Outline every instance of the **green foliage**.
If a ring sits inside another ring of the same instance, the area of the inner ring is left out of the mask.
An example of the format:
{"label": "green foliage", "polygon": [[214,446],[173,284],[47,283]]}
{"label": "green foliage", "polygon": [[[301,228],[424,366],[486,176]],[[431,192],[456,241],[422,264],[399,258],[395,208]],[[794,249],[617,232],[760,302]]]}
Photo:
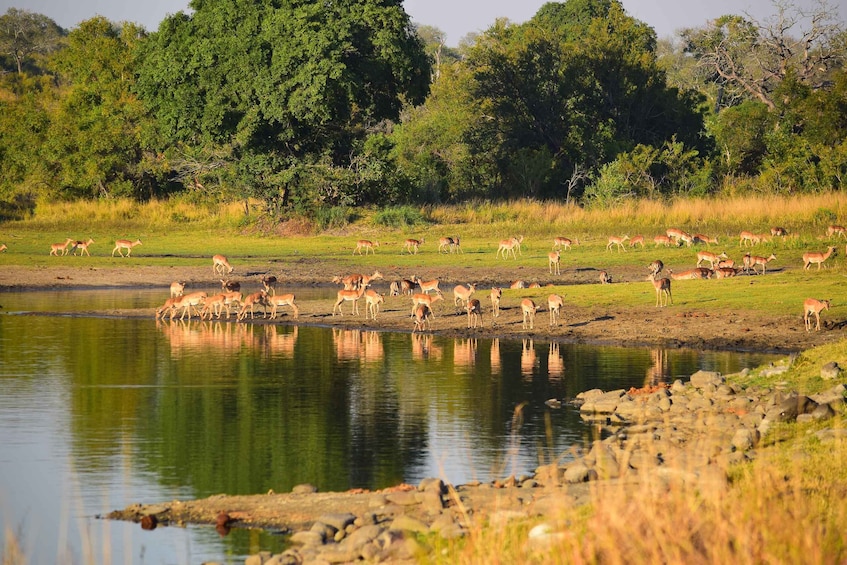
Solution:
{"label": "green foliage", "polygon": [[322,230],[327,230],[343,228],[355,221],[358,215],[353,208],[342,206],[335,206],[329,207],[316,208],[314,215],[314,219],[318,228]]}
{"label": "green foliage", "polygon": [[413,227],[426,223],[426,218],[422,212],[418,209],[410,206],[401,206],[399,207],[383,208],[376,213],[373,218],[373,223],[378,226],[394,228]]}
{"label": "green foliage", "polygon": [[14,64],[14,69],[6,67],[6,71],[14,70],[19,74],[26,72],[40,72],[38,57],[51,53],[60,47],[64,31],[51,19],[46,16],[14,8],[10,8],[4,15],[0,16],[0,54],[4,55]]}

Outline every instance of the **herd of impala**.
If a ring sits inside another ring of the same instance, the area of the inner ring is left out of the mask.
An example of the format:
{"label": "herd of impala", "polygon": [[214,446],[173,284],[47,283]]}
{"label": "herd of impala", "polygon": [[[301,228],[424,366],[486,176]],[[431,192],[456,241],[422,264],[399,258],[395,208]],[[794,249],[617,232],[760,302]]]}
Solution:
{"label": "herd of impala", "polygon": [[[300,315],[294,293],[276,295],[276,276],[266,276],[261,278],[262,290],[243,296],[239,283],[221,279],[221,293],[210,296],[205,292],[185,293],[185,285],[175,281],[171,286],[171,296],[156,311],[156,318],[195,316],[220,319],[225,310],[227,319],[234,313],[237,320],[254,319],[257,306],[262,308],[263,316],[275,319],[281,307],[291,307],[295,320]],[[744,274],[765,274],[769,262],[777,258],[772,252],[768,257],[752,254],[755,246],[778,237],[784,238],[789,234],[783,227],[772,227],[769,234],[740,231],[738,245],[746,251],[739,265],[724,252],[697,251],[695,268],[676,273],[668,269],[668,277],[660,277],[665,265],[659,259],[648,265],[648,280],[654,285],[657,308],[672,304],[671,280],[724,278]],[[355,274],[333,278],[332,282],[344,286],[337,293],[331,316],[343,316],[342,305],[351,302],[351,315],[359,315],[358,301],[365,298],[365,319],[376,319],[385,299],[384,295],[369,287],[373,281],[382,279],[383,275],[377,270],[371,275]],[[390,282],[389,296],[407,296],[412,300],[411,317],[414,323],[413,331],[429,329],[435,316],[434,303],[444,299],[438,280],[426,281],[414,277]],[[475,284],[457,285],[452,289],[454,306],[467,314],[467,328],[475,328],[482,323],[482,306],[480,300],[472,297],[476,290]],[[697,244],[718,244],[718,239],[704,234],[690,234],[680,229],[673,228],[653,237],[654,247],[689,246]],[[95,241],[91,238],[85,241],[68,238],[63,242],[50,244],[50,256],[90,255],[89,248]],[[549,274],[561,275],[561,253],[580,243],[578,239],[555,237],[551,251],[547,254]],[[820,314],[831,307],[831,301],[807,298],[802,306],[806,330],[811,332],[813,315],[816,330],[820,330]],[[606,251],[625,252],[630,248],[645,248],[645,235],[609,236]],[[513,236],[499,241],[495,257],[514,260],[522,253],[523,236]],[[830,245],[825,252],[805,252],[802,257],[804,271],[816,265],[818,271],[828,259],[837,254],[836,247]],[[524,298],[520,303],[523,329],[533,329],[539,307],[532,299]],[[564,300],[557,293],[548,296],[549,324],[558,325]],[[439,238],[437,253],[463,253],[459,236]],[[130,258],[133,247],[143,244],[140,240],[117,239],[111,254]],[[224,255],[213,255],[213,274],[222,278],[235,270]],[[379,241],[357,240],[353,254],[375,254]],[[501,287],[490,289],[491,315],[495,318],[500,315]],[[401,252],[417,255],[425,239],[405,239]],[[847,228],[831,224],[826,231],[826,238],[847,238]],[[611,275],[601,270],[600,283],[611,283]],[[521,280],[511,283],[510,288],[528,288]],[[0,253],[7,250],[6,244],[0,244]],[[535,283],[529,288],[541,286]]]}

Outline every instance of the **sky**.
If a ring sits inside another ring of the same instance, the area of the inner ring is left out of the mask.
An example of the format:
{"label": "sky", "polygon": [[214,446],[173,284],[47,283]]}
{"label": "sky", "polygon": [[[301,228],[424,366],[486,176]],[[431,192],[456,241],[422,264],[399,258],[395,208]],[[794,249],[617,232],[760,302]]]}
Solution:
{"label": "sky", "polygon": [[[547,0],[404,0],[404,7],[414,23],[437,27],[447,35],[447,45],[454,46],[468,33],[485,31],[498,17],[505,17],[515,23],[521,23],[531,18]],[[100,15],[114,22],[129,21],[140,24],[149,31],[155,31],[160,23],[167,15],[188,10],[188,0],[0,0],[0,14],[5,13],[11,6],[48,16],[63,28],[72,29],[81,21]],[[709,20],[725,14],[738,14],[747,13],[761,21],[775,12],[773,0],[621,0],[628,14],[654,27],[659,38],[672,37],[675,31],[681,28],[702,26]],[[797,5],[814,5],[814,0],[798,0]],[[841,7],[840,19],[847,17],[847,10]],[[833,5],[842,5],[843,0],[832,0]]]}

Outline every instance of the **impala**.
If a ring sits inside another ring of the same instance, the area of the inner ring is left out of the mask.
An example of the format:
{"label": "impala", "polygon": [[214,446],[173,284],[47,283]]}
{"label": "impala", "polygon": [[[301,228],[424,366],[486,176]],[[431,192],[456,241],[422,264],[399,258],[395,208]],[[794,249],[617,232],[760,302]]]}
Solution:
{"label": "impala", "polygon": [[558,320],[561,313],[561,309],[563,305],[563,299],[560,295],[556,294],[550,294],[548,297],[548,305],[550,320],[550,326],[558,325]]}
{"label": "impala", "polygon": [[711,279],[712,271],[706,268],[696,268],[688,270],[679,273],[675,273],[671,270],[668,271],[672,279],[677,280]]}
{"label": "impala", "polygon": [[228,280],[220,279],[221,285],[223,291],[237,291],[241,289],[241,284],[237,281],[232,281]]}
{"label": "impala", "polygon": [[278,280],[276,276],[270,275],[263,275],[261,281],[264,289],[270,296],[274,296],[276,287]]}
{"label": "impala", "polygon": [[756,268],[759,264],[764,268],[761,274],[765,274],[766,270],[766,265],[771,261],[776,259],[775,255],[771,253],[770,257],[755,256],[751,256],[751,265],[754,273],[758,274]]}
{"label": "impala", "polygon": [[299,309],[295,302],[295,294],[291,293],[287,293],[278,296],[274,295],[269,300],[271,307],[271,319],[276,319],[278,308],[285,306],[290,306],[293,311],[293,318],[296,319],[299,317]]}
{"label": "impala", "polygon": [[739,245],[746,247],[749,241],[751,247],[758,243],[759,243],[759,236],[749,231],[741,231],[739,238]]}
{"label": "impala", "polygon": [[414,315],[416,307],[422,304],[428,307],[433,317],[434,315],[433,304],[439,300],[444,299],[442,294],[431,295],[424,293],[416,293],[411,296],[412,304],[412,314]]}
{"label": "impala", "polygon": [[254,319],[254,310],[255,306],[260,305],[263,307],[264,312],[263,317],[266,317],[267,293],[263,290],[247,295],[243,300],[241,308],[238,314],[237,318],[239,321],[245,319],[249,308],[249,312],[251,319]]}
{"label": "impala", "polygon": [[622,249],[626,253],[626,248],[624,247],[623,242],[630,238],[627,234],[621,237],[617,236],[611,236],[608,238],[607,251],[610,251],[613,245],[617,245],[618,251],[619,253]]}
{"label": "impala", "polygon": [[369,276],[367,275],[362,275],[360,284],[365,287],[369,286],[372,281],[379,279],[383,279],[383,276],[381,272],[376,269],[373,274]]}
{"label": "impala", "polygon": [[54,256],[65,255],[67,252],[67,248],[75,240],[69,238],[63,243],[55,243],[51,245],[50,255],[56,255]]}
{"label": "impala", "polygon": [[785,228],[781,227],[772,227],[770,231],[771,235],[771,236],[775,237],[779,236],[784,238],[788,235],[788,231]]}
{"label": "impala", "polygon": [[414,326],[413,333],[418,330],[422,331],[428,327],[431,329],[431,319],[433,316],[432,310],[425,304],[418,304],[413,308]]}
{"label": "impala", "polygon": [[600,271],[599,276],[599,280],[601,284],[611,284],[612,281],[612,277],[605,271]]}
{"label": "impala", "polygon": [[393,281],[390,285],[390,296],[411,295],[416,283],[412,281],[406,279],[402,279],[399,281]]}
{"label": "impala", "polygon": [[713,238],[703,234],[694,234],[693,239],[694,243],[718,244],[718,238]]}
{"label": "impala", "polygon": [[172,298],[180,296],[184,294],[185,284],[177,281],[173,281],[170,286],[170,295]]}
{"label": "impala", "polygon": [[706,251],[697,251],[697,261],[696,266],[700,267],[702,262],[709,262],[712,269],[715,269],[715,264],[724,259],[728,258],[724,251],[718,254]]}
{"label": "impala", "polygon": [[714,270],[715,276],[718,279],[733,277],[738,274],[738,269],[731,267],[719,267]]}
{"label": "impala", "polygon": [[538,308],[534,301],[528,298],[526,298],[521,301],[521,308],[523,316],[523,328],[526,329],[528,324],[530,329],[534,329],[534,322],[535,314]]}
{"label": "impala", "polygon": [[155,313],[155,318],[157,319],[161,318],[164,319],[164,315],[169,311],[171,312],[171,319],[172,321],[175,310],[175,304],[179,301],[179,297],[172,297],[165,300],[164,304],[158,308]]}
{"label": "impala", "polygon": [[579,240],[572,241],[571,239],[564,237],[555,237],[553,241],[553,250],[559,250],[562,248],[569,250],[573,244],[579,245]]}
{"label": "impala", "polygon": [[373,320],[376,320],[380,307],[384,300],[384,296],[376,291],[368,288],[365,292],[366,306],[366,321],[370,314]]}
{"label": "impala", "polygon": [[425,242],[425,237],[420,240],[414,239],[406,239],[404,245],[404,250],[408,251],[410,255],[411,254],[417,254],[419,246]]}
{"label": "impala", "polygon": [[337,299],[333,308],[332,314],[334,317],[337,309],[340,316],[343,316],[341,305],[346,301],[352,301],[351,315],[358,315],[358,300],[363,296],[366,289],[366,285],[361,285],[358,290],[341,290],[337,292]]}
{"label": "impala", "polygon": [[730,259],[725,259],[727,260],[722,260],[718,262],[718,268],[735,268],[735,261]]}
{"label": "impala", "polygon": [[0,244],[0,252],[3,252],[7,250],[7,245],[5,244]]}
{"label": "impala", "polygon": [[816,320],[815,330],[820,331],[820,312],[829,309],[831,301],[829,300],[819,300],[812,298],[808,298],[804,300],[804,319],[806,331],[811,331],[811,320],[810,315],[814,313]]}
{"label": "impala", "polygon": [[642,249],[644,247],[644,243],[645,239],[643,235],[638,235],[631,238],[629,244],[628,244],[631,249],[637,245],[641,245]]}
{"label": "impala", "polygon": [[656,260],[651,262],[647,267],[651,275],[658,275],[664,268],[664,263],[660,260]]}
{"label": "impala", "polygon": [[475,285],[470,283],[467,287],[460,285],[456,285],[453,290],[454,305],[462,309],[462,303],[464,302],[466,306],[471,296],[475,291]]}
{"label": "impala", "polygon": [[552,275],[555,272],[556,275],[560,275],[560,251],[552,251],[548,253],[549,270]]}
{"label": "impala", "polygon": [[422,293],[427,293],[430,291],[434,291],[440,295],[441,293],[439,286],[439,281],[436,279],[428,281],[422,281],[419,277],[415,276],[413,279],[414,283],[420,287]]}
{"label": "impala", "polygon": [[482,317],[481,304],[478,299],[470,299],[464,308],[467,312],[468,320],[467,328],[476,328],[478,323],[482,327]]}
{"label": "impala", "polygon": [[192,293],[183,295],[177,298],[174,307],[177,308],[182,308],[182,314],[179,320],[183,320],[187,312],[191,319],[192,308],[199,317],[200,314],[199,306],[203,305],[207,297],[207,293],[202,291]]}
{"label": "impala", "polygon": [[510,252],[515,260],[517,256],[515,249],[520,247],[523,236],[519,237],[521,238],[513,237],[507,239],[501,240],[496,254],[498,258],[502,255],[505,260]]}
{"label": "impala", "polygon": [[527,284],[525,281],[521,280],[516,280],[510,284],[510,289],[523,289],[527,288]]}
{"label": "impala", "polygon": [[213,274],[224,276],[222,275],[231,273],[234,269],[230,264],[227,258],[223,255],[217,254],[212,257],[213,265]]}
{"label": "impala", "polygon": [[658,235],[654,237],[654,242],[656,247],[663,245],[666,247],[669,247],[671,243],[671,238],[665,235]]}
{"label": "impala", "polygon": [[448,252],[452,253],[455,242],[453,238],[449,237],[443,237],[439,239],[439,243],[438,250],[440,254],[443,250],[447,249]]}
{"label": "impala", "polygon": [[812,263],[817,263],[819,271],[823,262],[836,253],[836,248],[831,245],[826,253],[808,252],[803,254],[804,270],[808,270]]}
{"label": "impala", "polygon": [[689,247],[693,242],[693,238],[686,232],[680,229],[675,228],[671,228],[666,230],[666,234],[668,238],[676,242],[678,246],[680,241],[685,242]]}
{"label": "impala", "polygon": [[658,279],[653,275],[647,278],[652,282],[656,293],[656,307],[664,307],[672,303],[671,280],[667,278]]}
{"label": "impala", "polygon": [[500,306],[500,302],[502,295],[502,289],[498,287],[493,287],[490,292],[490,298],[492,305],[492,317],[499,317]]}
{"label": "impala", "polygon": [[463,250],[461,249],[460,240],[459,236],[455,236],[457,237],[452,238],[453,242],[450,248],[450,249],[451,254],[455,249],[456,254],[461,253],[463,254]]}
{"label": "impala", "polygon": [[234,291],[223,292],[224,297],[224,307],[227,313],[227,319],[229,319],[231,312],[230,307],[239,307],[242,302],[242,293],[237,290],[232,290]]}
{"label": "impala", "polygon": [[356,244],[356,248],[354,249],[353,254],[360,253],[358,254],[362,255],[362,249],[364,249],[367,255],[369,250],[371,253],[375,254],[375,247],[379,247],[379,241],[373,242],[369,240],[358,240]]}
{"label": "impala", "polygon": [[200,313],[201,320],[204,319],[207,313],[209,314],[209,319],[211,320],[213,313],[219,319],[225,305],[226,296],[222,293],[207,298]]}
{"label": "impala", "polygon": [[80,257],[84,254],[90,256],[88,248],[94,241],[93,239],[89,238],[87,242],[79,241],[74,242],[73,249],[73,254],[76,255],[76,250],[79,249],[80,251]]}
{"label": "impala", "polygon": [[830,225],[827,230],[827,237],[830,237],[834,235],[841,236],[847,238],[847,228],[837,225]]}

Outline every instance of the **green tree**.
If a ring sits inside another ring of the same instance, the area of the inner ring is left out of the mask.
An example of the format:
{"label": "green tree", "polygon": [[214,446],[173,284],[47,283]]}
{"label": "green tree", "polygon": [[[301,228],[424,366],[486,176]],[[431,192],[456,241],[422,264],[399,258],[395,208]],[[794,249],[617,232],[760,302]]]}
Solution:
{"label": "green tree", "polygon": [[65,31],[51,19],[46,16],[14,8],[10,8],[4,15],[0,16],[0,54],[7,56],[13,60],[18,74],[23,74],[25,67],[35,68],[35,61],[34,57],[51,53],[59,48]]}
{"label": "green tree", "polygon": [[[193,15],[177,14],[164,20],[143,46],[137,89],[153,114],[159,119],[162,143],[206,146],[211,152],[215,146],[228,145],[233,149],[227,161],[230,177],[240,179],[236,189],[244,196],[254,196],[286,206],[303,179],[304,166],[321,164],[344,169],[350,164],[357,143],[386,119],[396,118],[404,100],[420,104],[427,94],[431,69],[427,55],[399,0],[362,0],[330,4],[308,1],[255,2],[251,0],[193,0]],[[296,195],[297,200],[305,203],[309,195]]]}

